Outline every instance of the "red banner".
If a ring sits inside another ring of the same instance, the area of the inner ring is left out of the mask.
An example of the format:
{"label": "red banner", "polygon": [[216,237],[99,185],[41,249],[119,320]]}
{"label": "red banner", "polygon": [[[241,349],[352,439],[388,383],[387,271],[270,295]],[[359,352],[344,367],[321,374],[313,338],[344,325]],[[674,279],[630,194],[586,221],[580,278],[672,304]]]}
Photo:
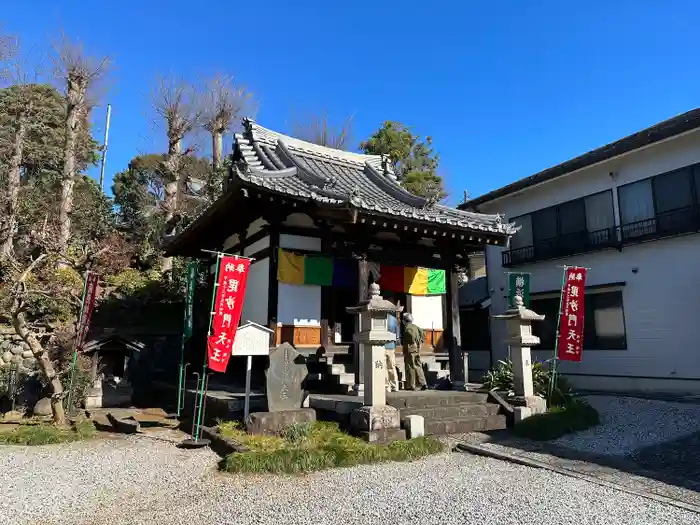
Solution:
{"label": "red banner", "polygon": [[88,333],[97,293],[97,289],[99,278],[97,274],[89,271],[86,281],[78,333],[77,348],[82,348]]}
{"label": "red banner", "polygon": [[557,356],[559,360],[581,362],[582,355],[584,332],[585,290],[586,268],[571,267],[566,269],[564,285],[561,300],[561,311],[559,323],[559,331],[557,345]]}
{"label": "red banner", "polygon": [[233,256],[225,256],[220,258],[212,324],[207,346],[208,352],[208,365],[211,370],[218,372],[225,372],[231,353],[241,315],[250,264],[250,260]]}

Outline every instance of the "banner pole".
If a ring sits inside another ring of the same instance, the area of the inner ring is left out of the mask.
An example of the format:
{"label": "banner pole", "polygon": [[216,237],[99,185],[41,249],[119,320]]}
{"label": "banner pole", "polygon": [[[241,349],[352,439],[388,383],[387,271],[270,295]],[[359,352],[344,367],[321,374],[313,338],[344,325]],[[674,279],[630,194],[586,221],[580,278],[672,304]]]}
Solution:
{"label": "banner pole", "polygon": [[[210,305],[210,316],[207,337],[207,343],[205,346],[205,351],[202,368],[202,378],[204,379],[206,376],[208,354],[207,349],[212,328],[214,314],[214,310],[217,292],[219,270],[221,259],[224,255],[222,252],[207,252],[210,253],[216,253],[216,262],[212,295]],[[199,438],[201,428],[200,428],[203,417],[203,413],[202,409],[203,405],[204,387],[204,381],[203,381],[198,395],[199,399],[198,407],[196,403],[197,412],[195,415],[195,424],[196,422],[195,434],[193,437],[196,442]]]}
{"label": "banner pole", "polygon": [[566,282],[565,283],[567,269],[572,268],[577,268],[574,266],[571,267],[567,265],[563,266],[560,291],[560,299],[557,317],[556,337],[555,336],[552,366],[549,388],[548,403],[551,401],[556,382],[558,358],[558,343],[560,336],[560,323],[562,312],[563,293]]}
{"label": "banner pole", "polygon": [[177,417],[179,418],[184,407],[184,395],[186,374],[185,353],[185,349],[186,341],[190,339],[192,335],[192,312],[198,264],[192,260],[188,265],[187,270],[187,288],[184,312],[183,333],[181,340],[181,357],[179,369],[178,380],[177,413]]}
{"label": "banner pole", "polygon": [[88,270],[85,274],[83,291],[81,298],[81,305],[76,335],[73,346],[73,352],[68,396],[65,411],[70,412],[72,405],[72,397],[73,390],[72,390],[77,363],[78,342],[82,332],[81,327],[83,320],[83,312],[85,305],[85,297],[87,289],[88,281],[91,272]]}

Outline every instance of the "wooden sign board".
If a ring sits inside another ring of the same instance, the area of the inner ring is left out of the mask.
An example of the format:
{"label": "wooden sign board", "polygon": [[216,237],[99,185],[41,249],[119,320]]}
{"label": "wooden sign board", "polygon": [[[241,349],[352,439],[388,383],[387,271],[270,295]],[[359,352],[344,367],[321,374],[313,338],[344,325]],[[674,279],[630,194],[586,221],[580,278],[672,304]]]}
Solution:
{"label": "wooden sign board", "polygon": [[272,330],[268,328],[253,322],[247,322],[238,328],[232,351],[232,356],[265,356],[269,355]]}

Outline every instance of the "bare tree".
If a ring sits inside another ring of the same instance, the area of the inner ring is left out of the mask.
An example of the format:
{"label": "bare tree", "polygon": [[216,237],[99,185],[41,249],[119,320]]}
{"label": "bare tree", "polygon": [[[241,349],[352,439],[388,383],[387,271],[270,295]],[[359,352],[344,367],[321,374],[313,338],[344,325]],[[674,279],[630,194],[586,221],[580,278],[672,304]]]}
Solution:
{"label": "bare tree", "polygon": [[245,87],[235,86],[231,77],[224,75],[217,75],[205,84],[203,103],[203,125],[205,129],[212,136],[212,165],[214,172],[218,172],[222,166],[223,148],[223,136],[230,131],[235,120],[242,115],[251,116],[254,111],[254,102],[251,94]]}
{"label": "bare tree", "polygon": [[86,122],[91,106],[92,101],[88,98],[98,81],[106,74],[110,60],[106,57],[97,58],[86,55],[81,44],[72,42],[64,36],[59,44],[55,46],[56,62],[56,75],[64,87],[64,94],[66,101],[66,118],[65,122],[66,130],[63,171],[61,185],[61,197],[59,213],[59,239],[62,254],[66,254],[71,232],[71,215],[73,207],[73,189],[76,175],[77,157],[77,139],[82,125]]}
{"label": "bare tree", "polygon": [[329,122],[328,114],[324,111],[321,115],[313,115],[304,121],[300,121],[296,120],[293,125],[293,129],[292,134],[297,138],[323,146],[344,150],[349,148],[352,138],[352,133],[354,114],[347,118],[343,124],[338,127],[332,126]]}
{"label": "bare tree", "polygon": [[[171,225],[179,207],[187,180],[187,175],[183,167],[183,158],[192,151],[188,150],[183,151],[183,142],[185,137],[201,124],[202,116],[202,106],[197,88],[183,80],[177,80],[170,78],[161,78],[158,82],[153,98],[153,106],[157,115],[165,121],[168,144],[167,154],[163,166],[168,178],[164,191],[165,222]],[[172,258],[163,258],[160,269],[165,272],[172,270]]]}

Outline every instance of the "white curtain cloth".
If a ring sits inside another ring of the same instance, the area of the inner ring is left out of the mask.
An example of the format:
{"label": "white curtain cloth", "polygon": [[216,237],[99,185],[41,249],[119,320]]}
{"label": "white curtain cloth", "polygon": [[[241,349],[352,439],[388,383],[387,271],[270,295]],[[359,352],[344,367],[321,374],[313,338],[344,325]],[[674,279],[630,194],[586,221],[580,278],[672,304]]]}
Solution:
{"label": "white curtain cloth", "polygon": [[585,198],[586,219],[586,227],[589,232],[594,232],[610,228],[614,226],[614,214],[612,198],[612,192],[608,191],[589,196]]}
{"label": "white curtain cloth", "polygon": [[618,188],[621,221],[622,225],[654,218],[655,214],[650,178],[633,184],[628,185]]}

